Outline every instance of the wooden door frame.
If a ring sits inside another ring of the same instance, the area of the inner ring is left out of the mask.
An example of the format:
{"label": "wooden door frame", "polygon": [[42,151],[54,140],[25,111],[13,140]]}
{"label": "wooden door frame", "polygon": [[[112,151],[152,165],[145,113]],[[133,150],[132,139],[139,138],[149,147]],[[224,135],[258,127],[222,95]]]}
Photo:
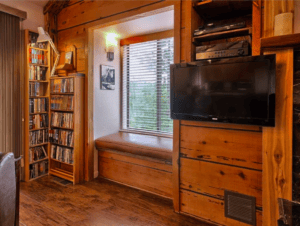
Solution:
{"label": "wooden door frame", "polygon": [[[149,16],[168,11],[174,10],[174,63],[180,63],[180,46],[181,34],[180,30],[181,10],[181,1],[170,1],[166,0],[149,6],[143,7],[133,11],[129,11],[107,18],[91,23],[91,26],[87,30],[85,49],[86,62],[85,67],[86,75],[87,73],[85,84],[85,100],[86,104],[85,113],[85,138],[86,142],[85,147],[85,180],[88,181],[94,179],[94,153],[95,149],[94,134],[94,123],[93,125],[94,117],[94,76],[93,72],[94,64],[94,31],[98,29],[132,20]],[[177,200],[179,199],[179,192],[174,199]]]}

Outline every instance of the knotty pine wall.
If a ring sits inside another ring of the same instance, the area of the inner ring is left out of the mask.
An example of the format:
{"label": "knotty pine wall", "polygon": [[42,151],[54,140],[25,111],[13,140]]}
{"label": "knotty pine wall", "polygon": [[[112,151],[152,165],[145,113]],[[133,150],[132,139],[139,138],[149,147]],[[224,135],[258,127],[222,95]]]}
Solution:
{"label": "knotty pine wall", "polygon": [[[77,71],[87,74],[86,67],[88,51],[87,46],[87,32],[89,28],[99,25],[122,19],[150,11],[169,6],[173,4],[178,4],[179,1],[159,0],[154,0],[150,1],[73,1],[57,15],[58,48],[62,55],[62,60],[64,57],[64,52],[73,44],[77,49]],[[175,56],[175,62],[189,62],[193,60],[194,53],[195,49],[192,43],[192,36],[193,30],[202,23],[201,19],[193,9],[191,0],[181,0],[181,16],[175,19],[180,23],[180,52],[179,56]],[[173,170],[174,206],[176,211],[182,212],[182,209],[179,197],[180,192],[179,183],[179,173],[185,172],[180,170],[180,166],[176,163],[178,162],[183,134],[185,130],[180,129],[189,129],[202,128],[208,134],[216,135],[213,131],[220,131],[217,129],[211,130],[206,128],[211,126],[205,123],[197,123],[197,125],[190,125],[187,127],[177,120],[174,120],[174,141]],[[254,10],[258,13],[252,22],[257,24],[254,26],[252,37],[257,37],[257,42],[253,47],[254,54],[259,54],[260,50],[259,46],[262,33],[266,36],[266,34],[273,23],[271,19],[274,17],[274,12],[281,7],[291,9],[290,5],[281,4],[280,1],[270,0],[267,5],[263,0],[257,3],[265,5],[264,11],[260,12],[261,7]],[[272,214],[277,215],[278,208],[276,202],[276,198],[271,198],[272,206],[266,203],[267,199],[263,199],[262,206],[265,211],[264,222],[268,222],[267,218]],[[261,174],[257,179],[265,192],[266,196],[271,197],[268,191],[272,191],[276,186],[273,179],[267,176],[264,180],[272,181],[267,187],[267,181],[265,185],[261,185],[262,176],[261,171],[256,169],[252,172]],[[267,147],[262,140],[266,140],[267,136],[264,136],[260,130],[255,133],[259,136],[255,145],[261,146],[263,142],[263,150]],[[273,165],[272,160],[268,161],[265,169],[271,169]],[[273,197],[289,197],[289,188],[286,195],[276,195]],[[90,172],[93,172],[93,164],[90,158],[88,163],[91,168]],[[231,132],[240,135],[239,132],[231,128]],[[272,134],[271,129],[268,134],[265,130],[265,135]],[[261,190],[257,196],[263,196]],[[195,209],[201,208],[196,203]],[[239,127],[238,130],[248,130],[247,128],[243,129]],[[94,141],[90,140],[87,144],[88,145]],[[248,135],[243,138],[247,141]],[[265,18],[264,24],[261,17]],[[226,129],[222,127],[222,132]],[[269,144],[273,142],[271,138]],[[288,184],[290,179],[288,175]],[[223,187],[226,187],[226,183]]]}
{"label": "knotty pine wall", "polygon": [[[77,71],[88,74],[87,67],[88,45],[88,29],[93,27],[110,23],[110,25],[126,18],[131,17],[153,11],[156,11],[162,8],[169,7],[176,4],[177,6],[181,4],[181,1],[160,0],[124,1],[103,0],[97,1],[75,1],[70,1],[69,6],[65,8],[56,16],[57,20],[56,24],[58,33],[57,36],[57,43],[58,49],[61,53],[60,64],[63,64],[65,52],[73,45],[76,47],[77,53]],[[91,111],[89,110],[90,106],[86,106],[86,110],[86,140],[86,156],[85,167],[86,173],[85,178],[88,180],[93,178],[94,170],[93,156],[94,148],[94,140],[90,138],[93,133],[92,122],[89,118],[93,118]],[[181,21],[182,26],[180,39],[182,40],[180,44],[180,49],[187,49],[184,47],[185,37],[185,26],[184,21]],[[181,51],[180,58],[177,55],[175,62],[185,61],[185,51]],[[45,15],[46,24],[55,24],[54,17],[50,17]],[[90,105],[89,98],[91,98],[90,93],[86,98],[87,105]],[[180,15],[176,20],[180,21]],[[90,92],[89,87],[85,88]],[[182,14],[186,11],[183,9]]]}

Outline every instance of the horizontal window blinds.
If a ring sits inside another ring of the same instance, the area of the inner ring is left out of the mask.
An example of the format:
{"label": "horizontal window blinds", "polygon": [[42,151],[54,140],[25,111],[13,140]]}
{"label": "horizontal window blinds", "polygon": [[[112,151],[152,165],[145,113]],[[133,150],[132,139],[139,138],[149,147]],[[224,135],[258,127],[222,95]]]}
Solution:
{"label": "horizontal window blinds", "polygon": [[147,132],[162,133],[172,133],[173,129],[173,123],[170,117],[170,66],[173,62],[174,49],[173,38],[166,38],[168,39],[163,39],[127,45],[123,46],[123,82],[122,105],[122,127],[126,130],[138,130]]}

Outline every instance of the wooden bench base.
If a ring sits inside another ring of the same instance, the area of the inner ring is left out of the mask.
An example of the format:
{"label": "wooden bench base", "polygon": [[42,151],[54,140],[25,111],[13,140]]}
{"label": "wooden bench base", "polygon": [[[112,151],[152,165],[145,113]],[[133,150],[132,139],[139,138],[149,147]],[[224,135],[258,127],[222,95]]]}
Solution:
{"label": "wooden bench base", "polygon": [[104,149],[105,150],[99,150],[99,176],[105,178],[142,190],[161,196],[172,199],[172,165],[169,163],[148,157],[138,156],[130,154],[117,151]]}

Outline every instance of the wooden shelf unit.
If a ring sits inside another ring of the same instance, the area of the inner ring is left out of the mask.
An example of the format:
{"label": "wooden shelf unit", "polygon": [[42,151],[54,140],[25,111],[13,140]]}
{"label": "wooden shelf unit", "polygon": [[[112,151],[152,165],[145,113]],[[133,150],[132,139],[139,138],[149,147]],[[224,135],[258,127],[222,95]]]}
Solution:
{"label": "wooden shelf unit", "polygon": [[[262,128],[253,126],[218,123],[174,120],[173,143],[173,178],[176,178],[173,185],[174,193],[173,199],[175,211],[186,215],[190,215],[219,225],[245,225],[238,221],[225,217],[224,198],[224,189],[255,197],[256,201],[256,226],[262,226],[262,213],[261,209],[263,204],[262,189]],[[257,36],[258,31],[257,24],[260,20],[256,18],[253,1],[223,1],[207,0],[209,1],[184,3],[185,13],[182,18],[185,22],[185,37],[180,47],[185,50],[181,57],[181,63],[189,63],[195,61],[196,45],[212,45],[220,43],[247,40],[250,45],[250,55],[258,53],[251,48],[257,47],[261,40]],[[196,37],[193,37],[194,30],[209,22],[213,22],[217,25],[227,24],[245,21],[245,28],[213,33]],[[245,181],[249,182],[248,186]]]}
{"label": "wooden shelf unit", "polygon": [[[73,96],[73,110],[68,110],[50,109],[50,126],[51,130],[58,129],[58,130],[73,131],[73,136],[74,142],[73,146],[60,145],[59,143],[50,142],[50,152],[52,145],[59,146],[63,148],[68,148],[73,150],[73,164],[62,162],[56,159],[53,159],[50,154],[50,167],[49,174],[52,175],[57,176],[70,181],[74,184],[81,183],[84,179],[84,98],[85,76],[79,76],[61,77],[52,77],[51,80],[62,79],[74,79],[74,93],[69,93],[53,92],[50,87],[51,92],[50,95],[50,103],[51,101],[51,96],[64,96],[66,95]],[[73,114],[73,128],[66,128],[54,126],[51,125],[51,116],[53,112],[62,113],[69,113]]]}
{"label": "wooden shelf unit", "polygon": [[226,0],[221,1],[217,0],[205,0],[201,2],[200,1],[196,2],[194,2],[193,7],[196,12],[201,15],[202,18],[207,21],[234,18],[232,17],[247,15],[247,14],[251,14],[252,8],[252,1],[245,1],[241,2]]}
{"label": "wooden shelf unit", "polygon": [[236,29],[217,32],[212,33],[203,35],[195,36],[192,35],[191,40],[192,40],[191,49],[191,55],[192,53],[191,61],[196,60],[196,46],[200,46],[213,45],[220,43],[234,42],[241,41],[249,41],[249,49],[251,50],[254,42],[258,41],[252,37],[253,29],[252,3],[251,1],[243,2],[243,3],[236,1],[225,1],[207,0],[209,1],[194,2],[192,6],[192,15],[191,28],[190,26],[191,32],[193,34],[195,30],[204,25],[212,22],[215,26],[218,26],[242,22],[245,22],[245,27]]}
{"label": "wooden shelf unit", "polygon": [[198,43],[207,41],[211,41],[221,39],[225,39],[234,37],[238,37],[252,34],[252,27],[247,27],[238,29],[233,30],[229,30],[227,31],[217,32],[213,33],[199,36],[195,36],[193,39],[193,42]]}
{"label": "wooden shelf unit", "polygon": [[[37,129],[30,129],[29,124],[30,116],[37,115],[48,114],[48,120],[49,118],[49,102],[50,92],[49,88],[50,70],[50,46],[51,45],[47,44],[47,49],[43,49],[30,46],[29,35],[33,34],[38,35],[37,33],[29,30],[25,30],[25,43],[26,63],[26,67],[24,83],[25,83],[24,90],[25,91],[24,96],[24,143],[24,161],[25,181],[34,180],[43,176],[48,175],[48,172],[44,173],[33,178],[31,178],[30,167],[35,164],[39,164],[39,163],[44,161],[48,161],[48,170],[49,168],[49,162],[48,158],[49,154],[49,147],[48,142],[34,145],[30,145],[30,133],[49,129],[49,121],[48,123],[48,127]],[[48,99],[47,110],[46,112],[42,112],[30,113],[30,99],[37,99],[40,98],[44,98]],[[34,80],[30,79],[29,71],[31,66],[41,66],[47,68],[46,75],[46,80]],[[32,49],[44,52],[48,60],[47,65],[41,64],[34,64],[30,63],[30,57],[29,50],[34,50]],[[29,158],[29,154],[30,148],[41,147],[43,145],[48,155],[46,158],[40,159],[30,163]],[[30,83],[40,83],[39,89],[42,94],[39,96],[30,96],[29,87]]]}

